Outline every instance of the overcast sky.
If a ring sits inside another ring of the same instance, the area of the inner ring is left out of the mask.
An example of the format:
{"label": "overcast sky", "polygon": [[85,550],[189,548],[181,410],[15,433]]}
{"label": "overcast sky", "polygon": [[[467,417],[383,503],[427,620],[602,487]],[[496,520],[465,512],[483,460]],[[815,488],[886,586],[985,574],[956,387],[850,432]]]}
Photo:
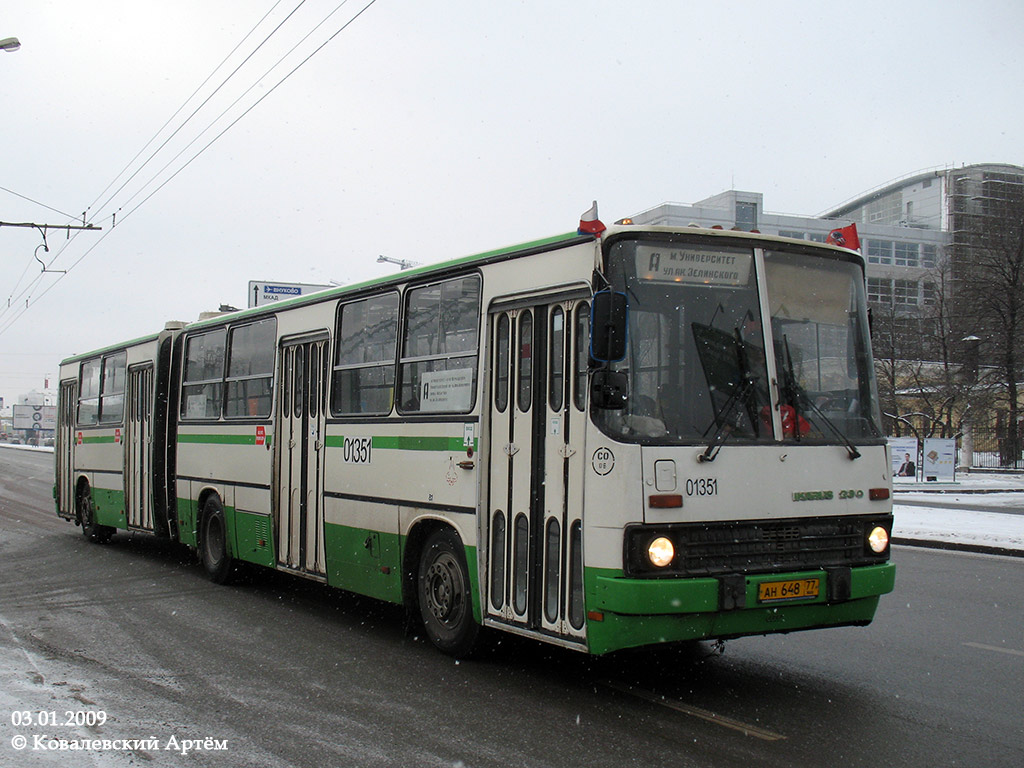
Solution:
{"label": "overcast sky", "polygon": [[[7,0],[0,8],[0,37],[17,36],[23,48],[1,55],[0,221],[63,224],[83,214],[103,232],[48,232],[48,254],[37,231],[0,227],[0,394],[8,405],[49,378],[55,388],[60,358],[158,331],[168,319],[191,320],[222,303],[245,306],[248,281],[349,282],[394,271],[375,261],[378,254],[428,263],[572,230],[595,197],[605,222],[669,201],[691,203],[730,188],[762,192],[768,211],[812,215],[887,181],[924,168],[985,162],[1023,163],[1024,3],[1018,2],[739,2],[523,0],[378,0],[339,32],[370,0],[351,0],[301,43],[341,0],[307,0],[201,109],[200,105],[294,8],[297,0]],[[335,32],[337,36],[279,86],[279,81]],[[171,117],[226,58],[226,63],[175,118]],[[196,158],[223,129],[262,97],[262,101]],[[35,253],[54,269],[70,272],[42,274]]]}

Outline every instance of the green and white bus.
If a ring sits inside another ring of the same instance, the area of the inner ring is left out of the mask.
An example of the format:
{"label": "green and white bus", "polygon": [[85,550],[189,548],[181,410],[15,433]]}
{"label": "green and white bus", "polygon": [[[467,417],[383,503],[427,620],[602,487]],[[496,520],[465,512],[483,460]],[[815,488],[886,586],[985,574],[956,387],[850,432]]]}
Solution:
{"label": "green and white bus", "polygon": [[891,466],[879,421],[860,255],[843,248],[745,232],[589,223],[589,229],[183,325],[171,324],[157,335],[70,358],[61,364],[56,511],[99,542],[119,531],[147,531],[193,547],[213,581],[228,582],[240,564],[257,564],[406,606],[441,650],[460,657],[473,651],[481,627],[507,631],[595,654],[659,643],[868,624],[895,580],[887,543],[891,532]]}

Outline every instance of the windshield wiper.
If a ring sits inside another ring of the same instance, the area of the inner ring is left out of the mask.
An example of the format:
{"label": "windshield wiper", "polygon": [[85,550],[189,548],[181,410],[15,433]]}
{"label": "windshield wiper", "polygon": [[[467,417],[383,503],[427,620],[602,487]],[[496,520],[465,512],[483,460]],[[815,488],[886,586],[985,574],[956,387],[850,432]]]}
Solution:
{"label": "windshield wiper", "polygon": [[742,339],[739,328],[734,328],[736,343],[738,368],[741,380],[719,410],[715,413],[714,418],[717,427],[705,451],[697,457],[699,462],[709,462],[714,461],[722,445],[725,441],[740,424],[740,417],[738,413],[734,424],[728,422],[736,408],[737,403],[741,403],[749,412],[750,398],[754,394],[756,384],[755,379],[750,370],[747,359],[745,345]]}
{"label": "windshield wiper", "polygon": [[783,335],[783,348],[784,354],[783,367],[783,395],[793,409],[794,415],[793,434],[796,441],[800,441],[801,434],[800,423],[801,418],[800,403],[804,402],[817,417],[845,446],[852,461],[859,458],[861,454],[843,432],[822,412],[796,380],[790,349],[788,342],[788,336]]}

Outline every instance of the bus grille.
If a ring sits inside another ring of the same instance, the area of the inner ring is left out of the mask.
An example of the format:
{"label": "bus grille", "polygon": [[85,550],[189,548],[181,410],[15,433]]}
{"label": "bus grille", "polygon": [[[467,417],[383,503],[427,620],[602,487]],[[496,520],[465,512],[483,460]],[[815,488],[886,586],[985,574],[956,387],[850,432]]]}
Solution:
{"label": "bus grille", "polygon": [[[835,566],[853,566],[874,564],[887,559],[887,553],[880,557],[865,550],[865,536],[868,524],[881,524],[891,531],[891,516],[858,517],[798,518],[799,519],[695,523],[660,526],[638,526],[627,531],[627,568],[633,575],[712,576],[727,574],[747,574],[816,569]],[[676,559],[668,569],[657,571],[645,566],[644,552],[652,536],[669,536],[675,545]]]}

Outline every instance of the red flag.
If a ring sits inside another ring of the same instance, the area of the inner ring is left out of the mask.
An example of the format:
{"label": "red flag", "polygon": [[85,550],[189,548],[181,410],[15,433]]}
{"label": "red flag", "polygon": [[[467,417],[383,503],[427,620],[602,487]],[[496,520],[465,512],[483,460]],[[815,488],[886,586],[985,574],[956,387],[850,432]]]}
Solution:
{"label": "red flag", "polygon": [[860,244],[855,222],[846,227],[835,229],[830,232],[826,240],[827,243],[854,250],[860,250]]}
{"label": "red flag", "polygon": [[585,234],[600,235],[606,228],[604,224],[598,218],[597,201],[594,201],[592,207],[586,212],[581,215],[578,231],[579,234]]}

